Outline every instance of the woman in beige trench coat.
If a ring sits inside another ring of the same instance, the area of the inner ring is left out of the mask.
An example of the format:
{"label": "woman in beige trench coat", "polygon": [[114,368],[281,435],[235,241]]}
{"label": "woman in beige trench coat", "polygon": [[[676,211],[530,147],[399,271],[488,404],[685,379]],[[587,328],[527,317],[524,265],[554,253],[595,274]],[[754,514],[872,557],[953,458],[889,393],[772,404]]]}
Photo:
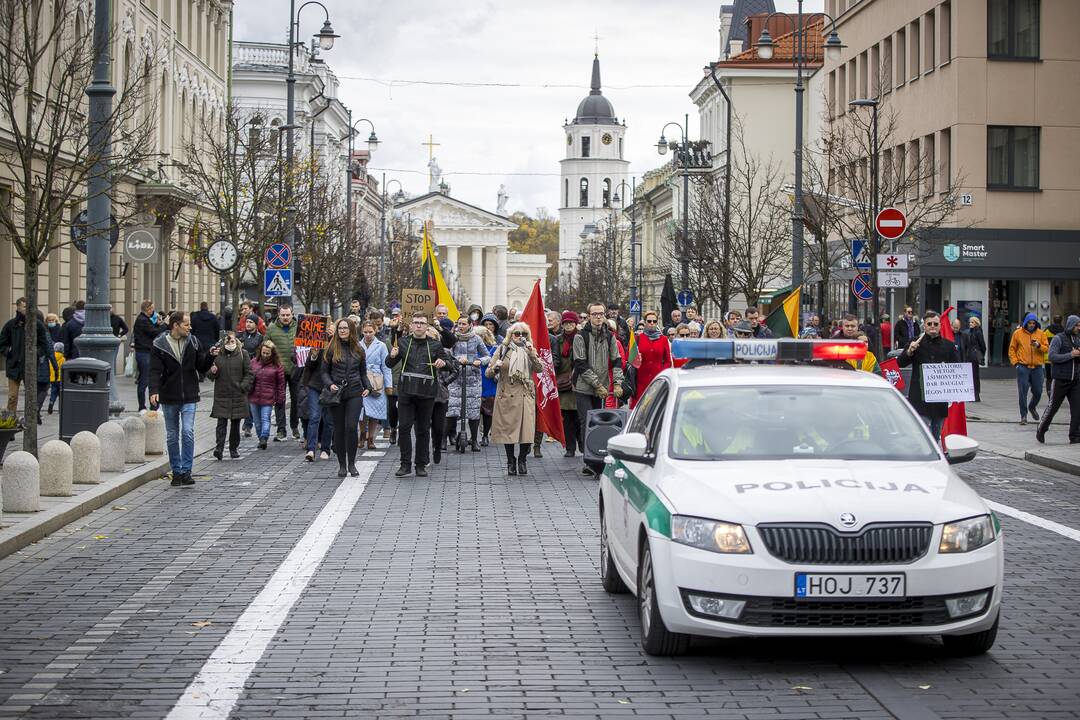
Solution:
{"label": "woman in beige trench coat", "polygon": [[[536,411],[534,375],[542,370],[542,366],[531,340],[531,333],[528,324],[517,322],[509,329],[503,343],[495,352],[486,370],[487,377],[497,379],[497,392],[495,398],[491,442],[504,444],[507,457],[509,475],[527,475],[526,459],[534,436]],[[519,447],[515,459],[515,445]]]}

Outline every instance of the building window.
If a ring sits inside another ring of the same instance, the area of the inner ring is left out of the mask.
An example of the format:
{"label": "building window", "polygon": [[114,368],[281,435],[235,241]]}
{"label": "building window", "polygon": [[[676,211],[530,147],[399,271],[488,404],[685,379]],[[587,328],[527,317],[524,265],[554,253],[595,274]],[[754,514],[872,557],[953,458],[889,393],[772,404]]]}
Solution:
{"label": "building window", "polygon": [[924,16],[923,25],[925,36],[923,46],[925,54],[925,60],[924,65],[927,72],[932,71],[936,65],[936,22],[934,13],[932,12]]}
{"label": "building window", "polygon": [[1038,59],[1040,51],[1040,0],[988,0],[988,57],[1007,59]]}
{"label": "building window", "polygon": [[859,98],[864,98],[868,97],[867,93],[868,89],[868,53],[865,51],[858,56],[858,92]]}
{"label": "building window", "polygon": [[924,137],[922,142],[924,154],[925,178],[924,195],[929,196],[933,194],[935,190],[936,177],[938,170],[936,163],[935,142],[934,134],[931,134]]}
{"label": "building window", "polygon": [[585,158],[589,158],[591,153],[591,138],[588,136],[583,136],[581,139],[581,157]]}
{"label": "building window", "polygon": [[939,55],[941,63],[944,64],[951,61],[951,2],[944,2],[938,9],[939,24],[938,35],[940,42],[940,50]]}
{"label": "building window", "polygon": [[909,31],[911,46],[909,56],[910,66],[911,64],[909,76],[913,80],[917,80],[921,73],[921,59],[920,39],[921,22],[917,18],[911,25]]}
{"label": "building window", "polygon": [[920,139],[915,139],[910,142],[908,147],[907,156],[910,166],[910,180],[907,186],[907,195],[909,199],[913,201],[919,198],[922,185],[924,181],[923,159],[920,153]]}
{"label": "building window", "polygon": [[589,207],[589,183],[588,179],[583,177],[580,181],[579,202],[580,207]]}
{"label": "building window", "polygon": [[1039,179],[1040,128],[1019,126],[988,126],[987,131],[988,177],[986,187],[1000,189],[1039,189]]}
{"label": "building window", "polygon": [[563,207],[569,207],[569,181],[567,178],[564,182],[564,202]]}
{"label": "building window", "polygon": [[876,98],[880,97],[880,81],[881,63],[880,44],[876,44],[870,49],[868,73],[870,74],[869,79],[870,93],[869,97]]}
{"label": "building window", "polygon": [[941,131],[940,136],[940,145],[939,152],[941,177],[939,185],[942,192],[948,192],[951,188],[951,128],[946,128]]}
{"label": "building window", "polygon": [[893,79],[893,54],[892,50],[893,46],[893,42],[891,37],[886,37],[882,43],[882,47],[880,73],[884,93],[890,92],[894,86]]}
{"label": "building window", "polygon": [[618,141],[619,159],[623,159],[623,138],[620,137]]}
{"label": "building window", "polygon": [[603,207],[607,208],[611,206],[611,182],[610,178],[606,178],[603,180],[602,201]]}
{"label": "building window", "polygon": [[897,31],[895,41],[895,83],[896,87],[900,87],[905,83],[907,76],[907,65],[906,60],[907,42],[906,29],[901,29]]}

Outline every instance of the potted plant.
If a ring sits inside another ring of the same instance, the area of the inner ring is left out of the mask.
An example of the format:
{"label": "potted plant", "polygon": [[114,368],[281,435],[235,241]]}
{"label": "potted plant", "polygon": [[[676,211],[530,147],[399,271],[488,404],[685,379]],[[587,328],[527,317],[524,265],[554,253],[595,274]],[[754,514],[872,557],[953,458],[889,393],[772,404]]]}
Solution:
{"label": "potted plant", "polygon": [[2,459],[8,444],[22,428],[22,423],[15,413],[5,410],[0,412],[0,464],[2,464]]}

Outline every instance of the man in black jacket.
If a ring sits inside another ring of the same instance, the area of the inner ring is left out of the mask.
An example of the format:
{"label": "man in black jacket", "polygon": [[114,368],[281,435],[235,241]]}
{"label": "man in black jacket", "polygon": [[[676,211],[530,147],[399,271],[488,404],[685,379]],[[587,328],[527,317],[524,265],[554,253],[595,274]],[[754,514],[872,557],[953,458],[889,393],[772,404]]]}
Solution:
{"label": "man in black jacket", "polygon": [[198,312],[191,313],[191,322],[192,334],[198,339],[200,346],[208,348],[218,342],[221,327],[217,317],[209,311],[207,301],[202,301]]}
{"label": "man in black jacket", "polygon": [[417,477],[426,477],[429,458],[431,423],[436,393],[436,370],[444,367],[452,358],[440,341],[427,337],[428,320],[425,313],[414,313],[411,323],[411,334],[400,339],[397,345],[391,349],[387,365],[393,367],[402,362],[401,378],[397,387],[399,430],[400,466],[395,475],[401,477],[411,474],[413,466],[413,431],[415,427],[416,446],[415,469]]}
{"label": "man in black jacket", "polygon": [[923,364],[956,363],[960,362],[960,354],[954,343],[941,336],[941,317],[936,311],[926,311],[922,325],[924,334],[910,342],[904,351],[898,358],[899,367],[911,366],[912,370],[908,392],[908,398],[910,403],[928,427],[936,440],[940,440],[942,427],[947,416],[949,402],[926,402],[924,398]]}
{"label": "man in black jacket", "polygon": [[74,341],[83,333],[85,325],[85,301],[80,300],[75,303],[75,309],[71,318],[64,325],[61,332],[61,340],[64,344],[64,355],[66,360],[71,360],[79,357],[78,344]]}
{"label": "man in black jacket", "polygon": [[1067,397],[1070,405],[1070,416],[1069,439],[1072,444],[1080,443],[1080,318],[1076,315],[1069,315],[1061,331],[1054,335],[1048,350],[1048,358],[1051,369],[1050,403],[1040,420],[1036,435],[1037,442],[1045,443],[1045,435],[1056,413]]}
{"label": "man in black jacket", "polygon": [[893,326],[893,333],[897,348],[903,349],[908,347],[920,334],[922,330],[918,319],[914,315],[913,309],[909,306],[905,306],[904,312]]}
{"label": "man in black jacket", "polygon": [[[5,355],[6,365],[5,371],[8,381],[7,410],[13,413],[17,410],[20,388],[25,376],[25,332],[27,323],[25,298],[20,297],[16,302],[16,315],[5,324],[0,332],[0,354]],[[56,367],[56,360],[51,348],[50,336],[41,319],[37,323],[37,358],[47,358],[51,362],[43,368],[39,362],[37,384],[39,394],[38,401],[39,411],[42,400],[42,385],[47,389],[49,380],[48,366]]]}
{"label": "man in black jacket", "polygon": [[194,485],[191,473],[194,451],[194,425],[196,406],[200,398],[199,375],[208,371],[219,351],[218,345],[204,349],[191,333],[190,315],[177,311],[169,316],[167,330],[154,340],[151,353],[149,379],[151,405],[160,404],[166,422],[167,444],[172,474],[172,486]]}
{"label": "man in black jacket", "polygon": [[[138,370],[137,389],[139,411],[147,410],[146,393],[149,385],[150,359],[154,341],[161,332],[161,328],[154,320],[155,307],[152,300],[146,299],[141,303],[141,311],[134,321],[131,348],[134,351]],[[157,409],[155,405],[150,409]]]}

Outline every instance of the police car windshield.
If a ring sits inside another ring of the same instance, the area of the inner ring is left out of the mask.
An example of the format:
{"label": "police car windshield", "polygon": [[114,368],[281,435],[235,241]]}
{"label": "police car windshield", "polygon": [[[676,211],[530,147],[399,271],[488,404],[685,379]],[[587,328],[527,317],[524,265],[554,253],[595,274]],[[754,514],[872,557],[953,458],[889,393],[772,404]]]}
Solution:
{"label": "police car windshield", "polygon": [[918,418],[891,389],[835,386],[765,386],[721,386],[702,388],[685,388],[679,393],[672,423],[669,453],[673,458],[691,460],[754,460],[809,459],[928,461],[938,459],[936,449],[926,436]]}

